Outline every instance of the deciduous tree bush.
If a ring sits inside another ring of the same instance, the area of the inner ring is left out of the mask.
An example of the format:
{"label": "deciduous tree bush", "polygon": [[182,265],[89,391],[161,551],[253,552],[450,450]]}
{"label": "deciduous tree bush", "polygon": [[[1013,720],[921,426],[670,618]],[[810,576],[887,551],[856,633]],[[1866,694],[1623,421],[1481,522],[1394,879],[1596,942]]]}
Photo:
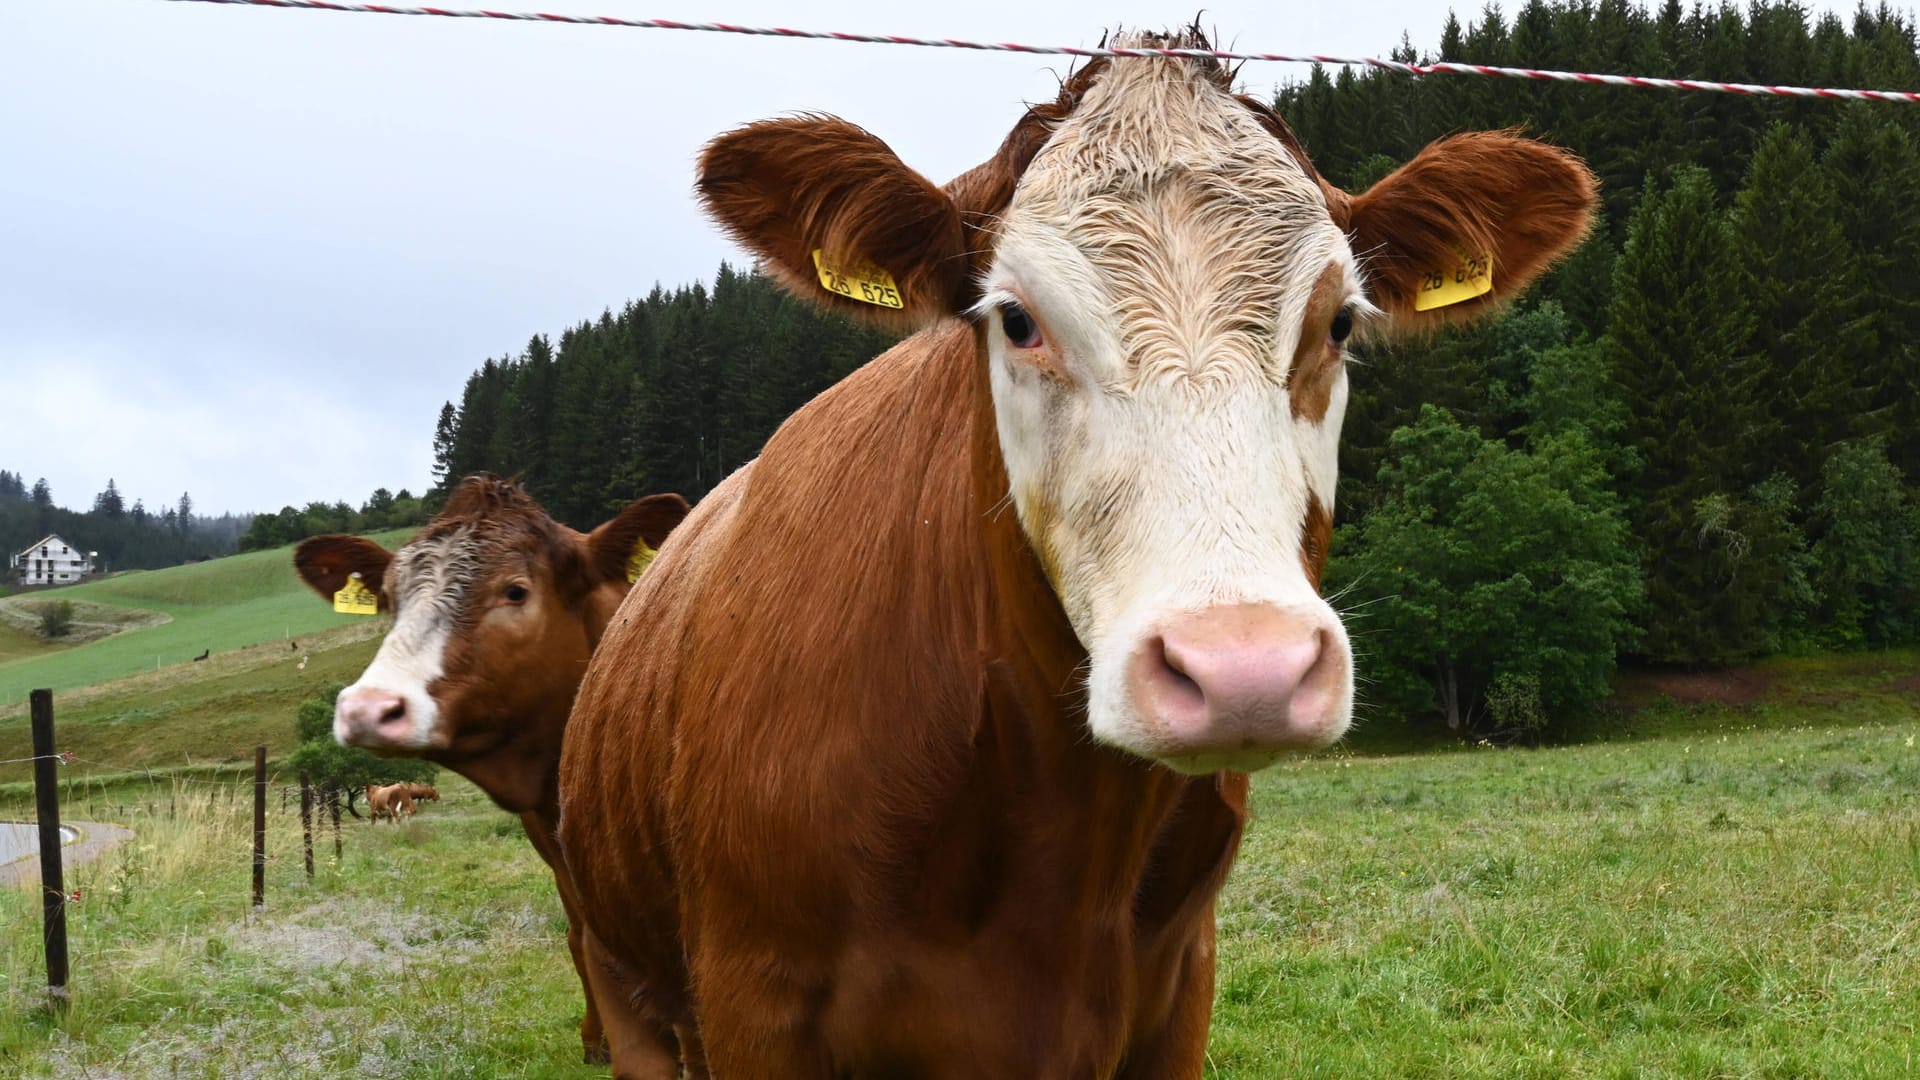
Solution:
{"label": "deciduous tree bush", "polygon": [[295,723],[298,746],[287,758],[287,769],[296,772],[305,771],[313,784],[324,791],[347,792],[364,788],[367,784],[409,781],[428,782],[438,773],[438,766],[428,761],[412,758],[380,758],[361,748],[341,746],[333,736],[334,702],[344,685],[332,684],[298,706]]}
{"label": "deciduous tree bush", "polygon": [[1605,463],[1579,430],[1544,436],[1531,448],[1515,449],[1468,430],[1443,411],[1429,406],[1414,426],[1395,432],[1380,476],[1381,500],[1363,521],[1340,529],[1329,583],[1349,608],[1368,697],[1415,715],[1434,714],[1460,733],[1536,735],[1554,718],[1576,716],[1607,694],[1617,655],[1634,637],[1633,617],[1641,596],[1640,561],[1608,479]]}

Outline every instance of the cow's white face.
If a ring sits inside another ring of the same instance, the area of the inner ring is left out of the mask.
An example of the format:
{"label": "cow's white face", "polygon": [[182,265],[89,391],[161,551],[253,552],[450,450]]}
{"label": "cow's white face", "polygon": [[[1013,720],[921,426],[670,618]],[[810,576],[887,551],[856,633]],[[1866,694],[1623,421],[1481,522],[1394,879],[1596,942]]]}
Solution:
{"label": "cow's white face", "polygon": [[386,589],[395,606],[395,622],[366,671],[336,699],[334,735],[341,744],[362,746],[388,753],[414,754],[450,746],[452,733],[445,728],[432,688],[446,675],[448,653],[458,622],[481,573],[481,550],[470,526],[417,540],[398,550],[387,573]]}
{"label": "cow's white face", "polygon": [[1353,257],[1314,180],[1248,109],[1195,64],[1116,61],[1030,164],[1003,216],[981,306],[999,441],[1019,518],[1090,658],[1088,720],[1095,739],[1190,772],[1263,767],[1282,753],[1325,746],[1347,728],[1352,702],[1351,652],[1340,621],[1314,587],[1323,552],[1310,538],[1332,513],[1340,426],[1347,392],[1342,343],[1355,322],[1370,317]]}

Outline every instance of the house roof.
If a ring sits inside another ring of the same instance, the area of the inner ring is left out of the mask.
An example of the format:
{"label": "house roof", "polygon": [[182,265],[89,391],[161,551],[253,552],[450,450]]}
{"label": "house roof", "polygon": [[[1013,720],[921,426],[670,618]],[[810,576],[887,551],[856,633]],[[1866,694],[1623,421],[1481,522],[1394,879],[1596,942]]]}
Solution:
{"label": "house roof", "polygon": [[40,548],[51,543],[57,543],[66,547],[75,554],[84,559],[88,556],[86,552],[75,547],[56,534],[48,534],[47,536],[14,554],[16,560],[22,557],[35,557],[34,553]]}

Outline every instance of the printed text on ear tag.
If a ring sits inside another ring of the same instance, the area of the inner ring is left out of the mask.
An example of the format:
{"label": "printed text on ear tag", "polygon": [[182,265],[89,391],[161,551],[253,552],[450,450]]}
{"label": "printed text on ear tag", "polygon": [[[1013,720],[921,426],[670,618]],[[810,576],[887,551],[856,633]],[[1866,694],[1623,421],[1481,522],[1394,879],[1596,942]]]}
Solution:
{"label": "printed text on ear tag", "polygon": [[657,553],[655,549],[649,546],[643,541],[638,541],[627,563],[627,576],[630,583],[637,581],[646,570]]}
{"label": "printed text on ear tag", "polygon": [[357,573],[350,576],[346,584],[334,594],[333,609],[339,613],[359,615],[376,615],[378,611],[378,596],[366,587]]}
{"label": "printed text on ear tag", "polygon": [[1452,305],[1484,295],[1493,290],[1491,253],[1482,253],[1477,256],[1463,256],[1451,266],[1428,271],[1422,278],[1414,305],[1416,311],[1426,311]]}
{"label": "printed text on ear tag", "polygon": [[843,269],[828,261],[821,249],[814,249],[812,256],[821,285],[828,290],[847,298],[894,309],[903,309],[904,305],[894,280],[886,270],[870,265],[863,265],[850,269]]}

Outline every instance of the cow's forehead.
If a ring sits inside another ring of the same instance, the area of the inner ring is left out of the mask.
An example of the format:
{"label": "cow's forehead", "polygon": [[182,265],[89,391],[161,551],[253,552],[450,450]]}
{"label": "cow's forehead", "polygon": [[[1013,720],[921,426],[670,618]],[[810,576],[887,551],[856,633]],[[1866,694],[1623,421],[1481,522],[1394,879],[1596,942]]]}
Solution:
{"label": "cow's forehead", "polygon": [[1131,372],[1168,364],[1184,365],[1200,355],[1233,366],[1236,357],[1267,367],[1274,363],[1275,335],[1303,312],[1313,286],[1333,261],[1351,261],[1316,180],[1281,140],[1204,63],[1158,59],[1115,60],[1054,132],[1022,178],[1002,223],[1002,255],[1032,264],[1020,268],[1062,282],[1086,280],[1075,292],[1097,289],[1102,295],[1075,298],[1118,315],[1117,332]]}
{"label": "cow's forehead", "polygon": [[477,526],[470,524],[428,533],[410,542],[397,553],[390,572],[390,587],[402,607],[412,601],[425,600],[438,605],[457,604],[483,572],[487,554],[482,532]]}
{"label": "cow's forehead", "polygon": [[1022,177],[1016,201],[1038,211],[1043,208],[1070,219],[1073,207],[1101,197],[1123,197],[1154,189],[1172,175],[1205,178],[1216,195],[1244,200],[1248,207],[1276,215],[1325,219],[1331,228],[1320,187],[1291,150],[1224,84],[1218,71],[1205,61],[1118,58],[1095,79],[1069,114],[1060,120]]}

